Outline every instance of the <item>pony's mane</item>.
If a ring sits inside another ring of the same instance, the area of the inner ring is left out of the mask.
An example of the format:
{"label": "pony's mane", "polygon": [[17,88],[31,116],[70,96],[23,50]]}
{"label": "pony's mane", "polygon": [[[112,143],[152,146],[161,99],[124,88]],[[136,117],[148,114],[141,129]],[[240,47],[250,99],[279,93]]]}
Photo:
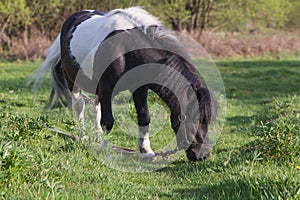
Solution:
{"label": "pony's mane", "polygon": [[150,26],[162,26],[162,22],[156,17],[155,17],[141,7],[129,7],[131,8],[122,9],[118,9],[112,10],[106,13],[104,16],[110,16],[116,14],[123,14],[129,21],[138,26],[141,26],[145,28],[146,29]]}
{"label": "pony's mane", "polygon": [[172,31],[166,29],[161,21],[156,17],[152,15],[144,9],[141,7],[137,6],[135,7],[131,7],[124,9],[118,9],[112,10],[108,12],[103,15],[108,17],[115,14],[122,14],[128,20],[133,24],[139,27],[142,27],[145,33],[147,32],[149,27],[153,26],[162,27],[156,30],[154,34],[159,38],[168,37],[173,39],[176,40],[176,38]]}

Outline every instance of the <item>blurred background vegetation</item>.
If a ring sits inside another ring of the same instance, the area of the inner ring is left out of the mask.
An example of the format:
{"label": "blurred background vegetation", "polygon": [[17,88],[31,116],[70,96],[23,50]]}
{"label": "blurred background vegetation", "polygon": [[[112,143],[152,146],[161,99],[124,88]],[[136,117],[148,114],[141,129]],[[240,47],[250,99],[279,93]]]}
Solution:
{"label": "blurred background vegetation", "polygon": [[[243,54],[262,53],[258,50],[276,51],[287,50],[296,51],[300,49],[300,42],[295,35],[299,35],[300,23],[300,0],[134,0],[86,0],[82,1],[68,0],[0,0],[0,56],[5,59],[34,59],[42,56],[46,48],[48,47],[59,32],[64,20],[71,14],[77,11],[85,9],[92,9],[106,11],[117,8],[123,8],[131,6],[142,6],[155,16],[157,16],[164,22],[166,26],[174,30],[184,32],[192,36],[202,44],[212,54],[218,56],[233,56]],[[253,44],[245,44],[248,38],[252,36],[257,39],[257,35],[261,35],[269,32],[269,37],[265,37],[263,41],[254,40]],[[231,52],[226,49],[226,45],[231,46],[232,53],[228,55],[221,52]],[[274,43],[275,47],[271,47],[265,42]],[[285,48],[280,47],[285,43],[290,44]],[[294,32],[292,39],[288,33]],[[226,44],[220,44],[222,40],[226,40]],[[260,41],[262,43],[257,46]],[[281,34],[274,34],[274,32]]]}

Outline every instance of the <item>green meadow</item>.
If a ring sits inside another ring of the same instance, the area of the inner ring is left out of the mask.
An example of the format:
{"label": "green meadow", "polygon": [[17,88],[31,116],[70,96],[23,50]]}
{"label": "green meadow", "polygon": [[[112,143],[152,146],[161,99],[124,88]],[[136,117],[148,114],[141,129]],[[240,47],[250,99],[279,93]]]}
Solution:
{"label": "green meadow", "polygon": [[[216,64],[222,76],[226,92],[226,115],[223,130],[216,144],[213,148],[211,157],[207,160],[195,163],[188,161],[184,154],[180,155],[176,161],[156,171],[135,173],[121,171],[113,167],[108,166],[97,154],[93,154],[87,146],[59,136],[48,129],[53,126],[70,133],[76,134],[76,123],[70,110],[58,106],[47,112],[43,112],[49,97],[49,78],[44,82],[35,95],[26,84],[28,75],[39,65],[41,61],[29,62],[16,62],[0,61],[0,199],[145,199],[294,199],[300,199],[300,60],[294,59],[278,60],[250,59],[246,61],[238,60],[217,61]],[[109,137],[110,141],[122,147],[135,148],[136,138],[134,134],[128,135],[124,129],[132,130],[126,126],[126,119],[116,107],[115,119],[123,121],[115,126]],[[156,106],[152,115],[155,120],[158,111],[164,120],[156,122],[161,128],[160,135],[156,135],[151,138],[152,146],[154,150],[167,143],[174,136],[167,118],[164,116],[159,106]],[[132,104],[127,106],[132,114],[134,119],[134,109]],[[128,122],[128,127],[135,123]]]}

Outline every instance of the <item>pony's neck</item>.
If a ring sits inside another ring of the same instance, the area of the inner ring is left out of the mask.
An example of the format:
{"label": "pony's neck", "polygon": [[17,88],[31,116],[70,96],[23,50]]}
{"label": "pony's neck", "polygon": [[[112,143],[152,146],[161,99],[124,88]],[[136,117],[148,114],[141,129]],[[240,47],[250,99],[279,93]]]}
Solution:
{"label": "pony's neck", "polygon": [[162,100],[168,107],[170,109],[171,115],[179,115],[181,113],[180,108],[180,104],[178,99],[174,93],[169,89],[165,87],[161,86],[156,86],[151,88]]}
{"label": "pony's neck", "polygon": [[173,92],[167,88],[162,86],[155,85],[154,87],[153,85],[149,88],[151,88],[151,90],[155,92],[168,107],[170,111],[170,117],[172,129],[176,132],[175,133],[178,131],[180,123],[178,120],[178,116],[181,114],[180,105],[179,101]]}
{"label": "pony's neck", "polygon": [[196,73],[194,68],[192,65],[185,62],[181,59],[174,62],[176,63],[167,64],[169,67],[170,73],[163,72],[158,76],[159,82],[166,84],[168,86],[155,85],[150,87],[166,104],[169,108],[171,113],[171,118],[172,128],[176,131],[178,130],[180,122],[178,121],[178,117],[183,114],[186,110],[186,106],[190,103],[190,92],[195,92],[200,88],[202,88],[202,83],[199,77]]}

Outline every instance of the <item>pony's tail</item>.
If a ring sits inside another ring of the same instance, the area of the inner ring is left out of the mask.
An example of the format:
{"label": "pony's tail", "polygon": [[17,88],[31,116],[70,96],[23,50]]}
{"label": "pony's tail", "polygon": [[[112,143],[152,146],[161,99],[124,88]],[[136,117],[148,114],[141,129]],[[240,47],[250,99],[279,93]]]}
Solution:
{"label": "pony's tail", "polygon": [[26,85],[33,84],[32,89],[35,93],[39,87],[40,87],[43,80],[48,72],[50,71],[51,75],[51,91],[50,95],[49,104],[45,107],[47,108],[51,108],[56,100],[58,100],[61,104],[66,105],[70,105],[71,101],[71,95],[69,90],[68,89],[65,77],[64,76],[61,65],[60,39],[60,34],[59,34],[53,43],[49,48],[47,51],[47,56],[44,62],[30,75],[30,79]]}

